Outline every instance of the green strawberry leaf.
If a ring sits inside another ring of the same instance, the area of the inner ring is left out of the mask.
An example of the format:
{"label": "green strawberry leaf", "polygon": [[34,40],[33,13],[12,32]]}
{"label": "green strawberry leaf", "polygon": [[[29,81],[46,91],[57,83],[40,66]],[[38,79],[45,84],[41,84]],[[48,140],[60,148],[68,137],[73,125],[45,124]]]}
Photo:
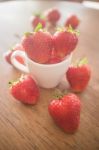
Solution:
{"label": "green strawberry leaf", "polygon": [[88,64],[88,59],[85,57],[83,58],[79,61],[78,66],[82,66],[83,65]]}
{"label": "green strawberry leaf", "polygon": [[34,30],[34,32],[38,32],[41,28],[42,30],[42,25],[43,24],[39,23],[38,24]]}
{"label": "green strawberry leaf", "polygon": [[61,99],[65,94],[65,93],[61,91],[61,90],[56,88],[54,92],[53,97],[55,99]]}
{"label": "green strawberry leaf", "polygon": [[74,30],[70,24],[67,28],[67,31],[71,33],[75,33],[78,37],[80,34],[81,33],[77,30]]}

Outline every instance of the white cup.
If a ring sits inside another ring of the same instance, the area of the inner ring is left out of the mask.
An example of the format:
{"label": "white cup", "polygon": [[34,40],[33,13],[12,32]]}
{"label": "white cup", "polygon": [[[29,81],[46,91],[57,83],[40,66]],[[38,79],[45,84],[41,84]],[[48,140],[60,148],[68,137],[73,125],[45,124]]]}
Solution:
{"label": "white cup", "polygon": [[[67,70],[71,62],[72,54],[68,55],[62,62],[55,64],[40,64],[35,62],[28,58],[28,57],[24,51],[16,50],[18,51],[13,52],[12,56],[11,57],[11,61],[14,67],[23,72],[31,74],[33,77],[37,82],[40,87],[47,88],[53,88],[57,86],[60,82]],[[26,64],[27,65],[23,65],[18,62],[15,58],[17,56],[21,56],[24,60]]]}

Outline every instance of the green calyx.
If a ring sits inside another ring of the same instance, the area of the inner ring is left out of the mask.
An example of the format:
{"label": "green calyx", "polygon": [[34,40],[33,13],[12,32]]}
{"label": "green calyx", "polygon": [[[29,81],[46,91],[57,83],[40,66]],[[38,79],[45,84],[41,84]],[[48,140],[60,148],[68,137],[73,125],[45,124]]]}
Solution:
{"label": "green calyx", "polygon": [[38,32],[41,28],[42,30],[42,25],[43,24],[39,23],[38,24],[34,30],[34,32]]}
{"label": "green calyx", "polygon": [[80,32],[78,30],[74,30],[70,24],[66,29],[68,29],[65,31],[76,34],[78,37],[80,34]]}
{"label": "green calyx", "polygon": [[74,30],[70,24],[68,27],[59,27],[55,30],[61,32],[66,31],[77,35],[78,37],[80,33],[78,30]]}
{"label": "green calyx", "polygon": [[88,64],[88,60],[85,56],[84,58],[79,59],[81,60],[76,60],[76,63],[75,61],[74,66],[80,67],[81,66]]}
{"label": "green calyx", "polygon": [[18,82],[19,81],[12,80],[8,82],[8,84],[9,88],[10,88]]}
{"label": "green calyx", "polygon": [[34,33],[30,32],[25,32],[24,34],[26,37],[32,35]]}
{"label": "green calyx", "polygon": [[58,89],[55,89],[53,97],[55,99],[62,99],[65,94],[66,96],[67,92],[68,91],[62,91]]}

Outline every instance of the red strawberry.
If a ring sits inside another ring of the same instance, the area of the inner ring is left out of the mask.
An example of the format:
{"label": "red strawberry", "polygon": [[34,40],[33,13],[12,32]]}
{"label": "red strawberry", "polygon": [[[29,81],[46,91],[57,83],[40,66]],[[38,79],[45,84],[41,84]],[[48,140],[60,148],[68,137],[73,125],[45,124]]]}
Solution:
{"label": "red strawberry", "polygon": [[49,9],[46,13],[45,11],[45,14],[47,21],[53,24],[56,24],[59,20],[61,16],[61,15],[58,9],[56,8],[51,8],[53,9]]}
{"label": "red strawberry", "polygon": [[[12,53],[16,50],[24,50],[21,44],[16,44],[12,49],[6,52],[5,51],[4,57],[6,61],[10,64],[11,64],[11,57]],[[18,61],[22,64],[24,64],[24,61],[22,57],[20,56],[16,56],[17,61]]]}
{"label": "red strawberry", "polygon": [[30,104],[36,104],[38,100],[39,94],[39,89],[32,77],[29,75],[22,75],[18,80],[11,85],[10,90],[10,91],[14,98],[15,98],[19,101],[23,103]]}
{"label": "red strawberry", "polygon": [[56,124],[66,132],[69,133],[73,133],[77,130],[79,126],[80,116],[81,104],[79,99],[76,95],[71,93],[72,94],[69,94],[59,98],[58,100],[56,99],[52,100],[52,101],[49,105],[48,110],[49,108],[49,112]]}
{"label": "red strawberry", "polygon": [[30,20],[33,28],[34,28],[39,24],[37,23],[41,23],[42,24],[42,28],[44,28],[46,26],[46,22],[44,18],[41,14],[36,14],[33,16],[31,16]]}
{"label": "red strawberry", "polygon": [[19,43],[17,43],[13,48],[13,50],[23,50],[24,52],[24,50],[23,46]]}
{"label": "red strawberry", "polygon": [[13,51],[10,50],[6,52],[5,51],[4,56],[5,60],[10,64],[11,64],[11,59],[10,59],[13,52]]}
{"label": "red strawberry", "polygon": [[55,51],[53,49],[51,56],[51,57],[47,63],[48,64],[54,64],[59,63],[63,60],[61,59],[60,58],[56,56]]}
{"label": "red strawberry", "polygon": [[67,78],[68,81],[70,85],[72,90],[75,92],[82,92],[86,87],[89,81],[91,76],[91,72],[90,68],[87,64],[87,59],[85,58],[83,59],[75,66],[73,66],[69,67],[69,68],[66,74]]}
{"label": "red strawberry", "polygon": [[49,58],[50,58],[53,47],[53,43],[51,34],[49,32],[41,30],[38,29],[41,28],[41,24],[38,24],[37,29],[36,27],[35,32],[31,33],[27,33],[23,38],[22,40],[22,44],[29,58],[38,63],[44,63],[48,62]]}
{"label": "red strawberry", "polygon": [[72,30],[70,26],[67,30],[64,29],[56,32],[53,37],[54,49],[56,52],[57,57],[63,58],[69,54],[76,48],[78,41],[78,37],[75,31]]}
{"label": "red strawberry", "polygon": [[48,62],[48,64],[53,64],[60,63],[62,60],[61,59],[57,57],[55,57],[51,58]]}
{"label": "red strawberry", "polygon": [[65,23],[65,26],[67,26],[71,25],[73,29],[76,29],[78,26],[80,22],[80,21],[76,15],[72,15],[69,17],[68,18]]}

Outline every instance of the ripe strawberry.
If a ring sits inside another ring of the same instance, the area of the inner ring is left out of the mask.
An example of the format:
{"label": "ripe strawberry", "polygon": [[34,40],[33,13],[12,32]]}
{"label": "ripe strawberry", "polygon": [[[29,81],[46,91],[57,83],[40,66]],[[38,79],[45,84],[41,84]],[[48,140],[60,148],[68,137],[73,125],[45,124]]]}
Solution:
{"label": "ripe strawberry", "polygon": [[46,13],[45,11],[45,14],[47,21],[51,23],[52,24],[56,24],[59,20],[61,16],[61,15],[58,9],[56,8],[51,8],[53,9],[49,9]]}
{"label": "ripe strawberry", "polygon": [[24,50],[23,46],[19,43],[18,43],[12,48],[15,52],[15,50],[23,50],[24,52]]}
{"label": "ripe strawberry", "polygon": [[78,26],[80,22],[79,18],[75,15],[72,15],[68,17],[65,23],[65,26],[67,26],[71,25],[73,29],[76,29]]}
{"label": "ripe strawberry", "polygon": [[75,94],[69,93],[71,94],[64,95],[64,96],[59,98],[57,101],[57,99],[51,100],[53,101],[49,104],[48,108],[49,112],[56,124],[66,132],[69,133],[73,133],[77,130],[79,126],[80,116],[81,104],[79,99]]}
{"label": "ripe strawberry", "polygon": [[29,58],[34,61],[38,63],[46,63],[49,59],[50,58],[53,47],[53,43],[51,34],[49,32],[41,30],[40,27],[41,29],[41,24],[38,24],[37,29],[36,27],[35,32],[31,33],[27,33],[22,39],[22,45],[24,48]]}
{"label": "ripe strawberry", "polygon": [[5,60],[10,64],[11,64],[11,59],[10,59],[13,52],[13,51],[10,50],[6,52],[5,51],[4,56]]}
{"label": "ripe strawberry", "polygon": [[69,67],[69,68],[66,74],[67,78],[68,81],[70,85],[72,90],[75,92],[82,92],[86,87],[89,81],[91,76],[91,72],[90,68],[87,63],[87,59],[85,58],[83,59],[75,66],[73,66]]}
{"label": "ripe strawberry", "polygon": [[41,23],[42,24],[42,28],[44,28],[46,26],[46,22],[44,18],[41,14],[36,14],[32,16],[31,15],[30,21],[33,28],[34,28],[39,24],[37,23]]}
{"label": "ripe strawberry", "polygon": [[61,30],[56,32],[53,37],[54,49],[56,52],[57,57],[63,58],[69,54],[76,48],[78,41],[78,37],[76,31],[73,31],[70,26],[67,30],[65,29]]}
{"label": "ripe strawberry", "polygon": [[30,75],[22,75],[16,82],[12,83],[10,84],[12,84],[10,88],[10,91],[14,98],[15,98],[19,101],[23,103],[30,104],[36,104],[38,100],[39,95],[39,91],[38,87],[33,79]]}
{"label": "ripe strawberry", "polygon": [[[11,56],[14,51],[19,50],[24,50],[21,44],[16,44],[13,48],[6,52],[5,51],[4,57],[6,61],[10,64],[11,64]],[[24,64],[24,61],[22,57],[20,56],[16,56],[17,61],[18,61],[22,64]]]}
{"label": "ripe strawberry", "polygon": [[60,63],[62,60],[61,59],[57,57],[54,57],[50,59],[47,63],[48,64],[53,64]]}
{"label": "ripe strawberry", "polygon": [[53,50],[50,58],[48,62],[46,63],[49,64],[54,64],[59,63],[63,60],[61,59],[60,58],[56,56],[55,51]]}

